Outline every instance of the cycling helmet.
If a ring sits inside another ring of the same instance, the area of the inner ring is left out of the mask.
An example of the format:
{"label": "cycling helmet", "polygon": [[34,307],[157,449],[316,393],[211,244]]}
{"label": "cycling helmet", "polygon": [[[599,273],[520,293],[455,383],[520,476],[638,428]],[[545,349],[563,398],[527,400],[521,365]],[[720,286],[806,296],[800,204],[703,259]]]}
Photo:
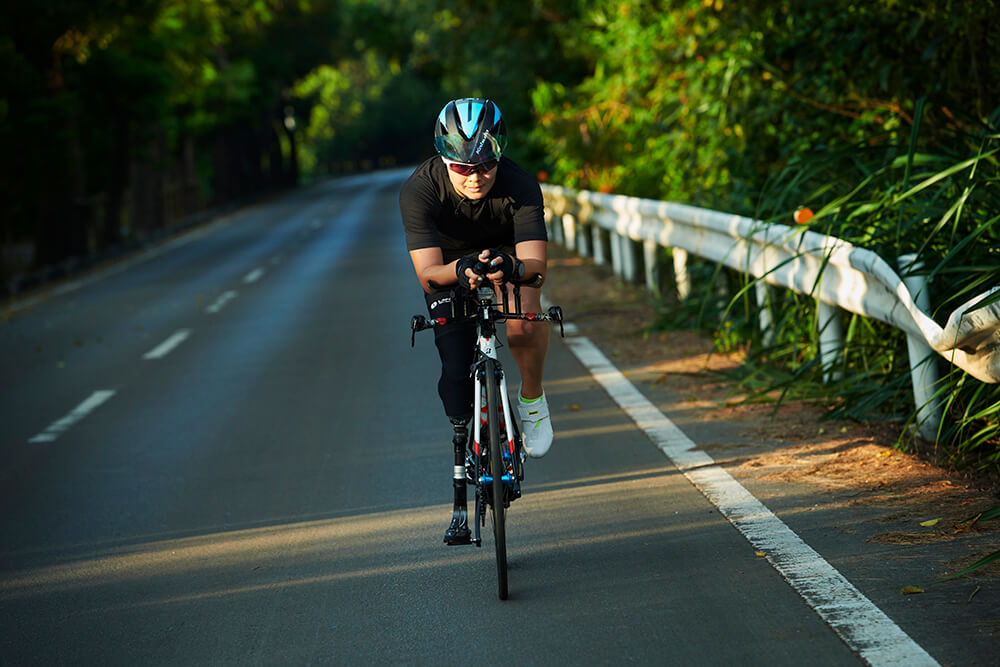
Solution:
{"label": "cycling helmet", "polygon": [[435,125],[434,145],[440,155],[449,160],[470,164],[475,164],[500,158],[506,146],[507,137],[500,110],[492,101],[480,98],[464,98],[449,102],[440,112]]}

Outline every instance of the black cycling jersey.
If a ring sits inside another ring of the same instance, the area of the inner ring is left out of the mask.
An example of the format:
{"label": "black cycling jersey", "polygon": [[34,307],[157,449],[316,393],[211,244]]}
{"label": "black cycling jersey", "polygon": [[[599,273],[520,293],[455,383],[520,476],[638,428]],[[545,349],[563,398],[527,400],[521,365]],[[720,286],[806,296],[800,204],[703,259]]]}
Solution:
{"label": "black cycling jersey", "polygon": [[543,200],[540,187],[534,178],[510,159],[501,158],[493,186],[484,198],[472,201],[456,192],[449,179],[447,168],[439,156],[434,156],[420,165],[403,185],[399,199],[408,250],[435,247],[442,248],[444,264],[467,254],[489,248],[504,248],[509,253],[517,242],[533,240],[547,240],[543,214]]}

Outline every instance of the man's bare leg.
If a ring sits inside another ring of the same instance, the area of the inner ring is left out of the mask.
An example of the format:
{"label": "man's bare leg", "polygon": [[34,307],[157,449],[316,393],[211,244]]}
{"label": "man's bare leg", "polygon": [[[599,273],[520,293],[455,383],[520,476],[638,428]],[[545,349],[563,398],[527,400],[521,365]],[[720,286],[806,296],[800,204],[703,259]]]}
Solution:
{"label": "man's bare leg", "polygon": [[[511,320],[506,323],[508,344],[511,354],[518,366],[521,376],[521,396],[526,399],[534,399],[540,397],[543,392],[544,365],[547,354],[550,332],[550,326],[544,323],[528,322],[521,320]],[[541,289],[523,287],[521,291],[521,304],[523,312],[541,312],[540,298]],[[510,308],[514,309],[512,293],[509,297]]]}

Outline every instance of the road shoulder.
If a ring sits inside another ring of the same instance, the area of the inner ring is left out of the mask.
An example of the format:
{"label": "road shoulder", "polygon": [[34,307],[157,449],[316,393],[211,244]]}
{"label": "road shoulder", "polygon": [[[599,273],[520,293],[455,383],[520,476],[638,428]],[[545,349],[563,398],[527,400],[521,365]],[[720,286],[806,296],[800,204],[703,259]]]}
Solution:
{"label": "road shoulder", "polygon": [[563,307],[567,319],[596,344],[635,386],[711,457],[757,497],[942,663],[991,664],[1000,628],[1000,562],[949,582],[934,584],[935,580],[956,572],[1000,548],[1000,521],[968,522],[976,514],[1000,503],[993,493],[990,480],[958,474],[892,448],[897,436],[892,424],[821,421],[821,408],[801,402],[786,402],[776,412],[772,405],[742,403],[736,385],[718,372],[739,364],[739,355],[716,353],[709,338],[689,331],[647,332],[656,313],[644,289],[622,284],[605,269],[553,247],[546,296]]}

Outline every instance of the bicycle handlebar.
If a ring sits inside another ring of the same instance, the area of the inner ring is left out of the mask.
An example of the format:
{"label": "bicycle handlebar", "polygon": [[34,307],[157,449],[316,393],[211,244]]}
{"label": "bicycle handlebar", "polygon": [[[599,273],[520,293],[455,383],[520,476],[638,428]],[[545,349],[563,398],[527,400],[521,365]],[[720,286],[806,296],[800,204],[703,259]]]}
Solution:
{"label": "bicycle handlebar", "polygon": [[[562,309],[558,306],[551,306],[546,313],[506,313],[493,306],[489,311],[491,321],[498,322],[513,319],[534,322],[558,322],[560,329],[560,336],[564,337]],[[482,313],[477,311],[471,315],[457,318],[428,318],[422,315],[414,315],[411,320],[411,348],[415,345],[415,332],[444,326],[450,322],[483,319]]]}

